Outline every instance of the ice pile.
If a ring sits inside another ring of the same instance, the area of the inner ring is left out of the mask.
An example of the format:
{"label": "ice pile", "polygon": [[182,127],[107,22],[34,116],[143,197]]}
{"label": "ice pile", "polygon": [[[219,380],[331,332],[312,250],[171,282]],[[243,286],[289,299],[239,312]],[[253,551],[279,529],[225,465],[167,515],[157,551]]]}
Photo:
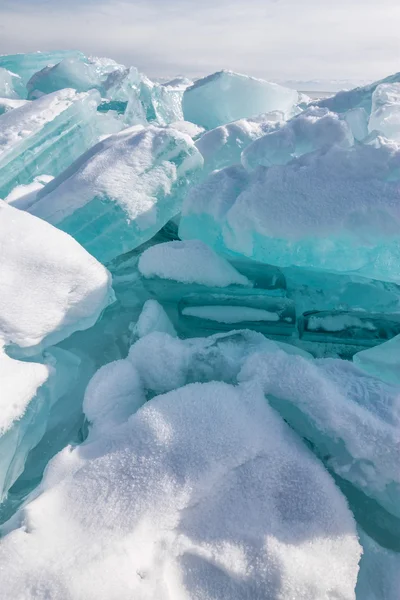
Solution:
{"label": "ice pile", "polygon": [[399,75],[313,103],[294,90],[225,70],[193,82],[182,77],[165,83],[153,82],[135,68],[73,51],[0,56],[0,514],[0,599],[209,600],[399,600],[400,536],[400,83]]}

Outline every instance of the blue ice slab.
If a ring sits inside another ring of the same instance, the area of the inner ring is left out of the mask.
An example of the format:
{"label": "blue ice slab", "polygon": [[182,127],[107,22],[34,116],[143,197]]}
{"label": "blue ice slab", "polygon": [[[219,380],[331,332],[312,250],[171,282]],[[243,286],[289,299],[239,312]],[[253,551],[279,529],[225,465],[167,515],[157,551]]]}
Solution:
{"label": "blue ice slab", "polygon": [[203,160],[191,139],[171,128],[158,128],[151,126],[143,129],[140,125],[109,137],[92,148],[68,169],[39,192],[37,201],[30,210],[34,214],[48,221],[71,235],[92,254],[102,262],[107,262],[147,241],[161,229],[180,210],[184,196],[190,184],[196,180],[203,166]]}

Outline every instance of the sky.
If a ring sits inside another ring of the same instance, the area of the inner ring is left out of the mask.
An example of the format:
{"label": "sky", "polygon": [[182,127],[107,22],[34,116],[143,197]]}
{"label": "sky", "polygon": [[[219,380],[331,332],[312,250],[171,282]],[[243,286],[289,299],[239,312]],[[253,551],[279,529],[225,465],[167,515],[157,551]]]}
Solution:
{"label": "sky", "polygon": [[89,55],[107,56],[128,65],[134,65],[151,77],[167,77],[182,74],[196,77],[225,68],[275,81],[340,80],[359,82],[377,79],[400,70],[400,0],[92,0],[0,0],[0,54],[41,50],[78,49]]}

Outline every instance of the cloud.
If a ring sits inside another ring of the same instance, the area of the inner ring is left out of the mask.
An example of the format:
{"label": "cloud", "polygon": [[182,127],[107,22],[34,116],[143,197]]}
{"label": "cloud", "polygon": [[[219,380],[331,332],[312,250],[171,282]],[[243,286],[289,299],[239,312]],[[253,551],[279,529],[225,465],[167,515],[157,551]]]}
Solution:
{"label": "cloud", "polygon": [[396,0],[322,0],[136,0],[129,2],[106,0],[71,0],[65,4],[55,0],[3,0],[0,10],[0,53],[73,48],[80,49],[88,54],[105,55],[128,64],[134,64],[151,76],[173,75],[180,73],[196,76],[223,68],[227,68],[271,79],[370,79],[379,78],[397,70],[400,45],[398,30],[400,19],[400,3]]}

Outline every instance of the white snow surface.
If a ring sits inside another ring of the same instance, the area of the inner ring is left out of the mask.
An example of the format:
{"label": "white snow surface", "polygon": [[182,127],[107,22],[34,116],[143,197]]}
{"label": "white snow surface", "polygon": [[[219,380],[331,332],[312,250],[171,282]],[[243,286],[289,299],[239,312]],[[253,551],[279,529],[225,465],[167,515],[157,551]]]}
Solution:
{"label": "white snow surface", "polygon": [[354,521],[344,498],[325,469],[251,386],[235,386],[214,382],[188,386],[151,400],[125,423],[105,435],[74,449],[66,448],[50,464],[38,495],[18,516],[21,526],[0,540],[0,599],[73,600],[239,600],[286,600],[291,597],[301,600],[353,600],[361,549],[357,540]]}
{"label": "white snow surface", "polygon": [[111,277],[107,270],[82,248],[74,239],[40,219],[0,201],[0,277],[1,283],[0,306],[0,340],[6,344],[11,343],[26,349],[38,350],[39,345],[43,347],[57,343],[75,331],[88,328],[94,324],[104,308],[114,299],[111,287]]}
{"label": "white snow surface", "polygon": [[226,260],[213,251],[210,247],[198,240],[189,240],[187,241],[173,241],[155,245],[144,251],[139,260],[138,267],[143,276],[147,278],[156,277],[178,281],[185,283],[195,283],[212,287],[225,287],[232,285],[250,286],[251,284],[247,278],[241,274]]}
{"label": "white snow surface", "polygon": [[141,313],[133,329],[133,334],[140,338],[145,336],[155,331],[167,333],[173,337],[177,335],[176,331],[164,309],[155,299],[150,299],[145,302]]}
{"label": "white snow surface", "polygon": [[53,177],[48,175],[39,175],[34,178],[33,182],[26,185],[18,185],[12,190],[4,200],[7,203],[21,210],[27,210],[36,201],[37,193],[48,183],[53,180]]}

